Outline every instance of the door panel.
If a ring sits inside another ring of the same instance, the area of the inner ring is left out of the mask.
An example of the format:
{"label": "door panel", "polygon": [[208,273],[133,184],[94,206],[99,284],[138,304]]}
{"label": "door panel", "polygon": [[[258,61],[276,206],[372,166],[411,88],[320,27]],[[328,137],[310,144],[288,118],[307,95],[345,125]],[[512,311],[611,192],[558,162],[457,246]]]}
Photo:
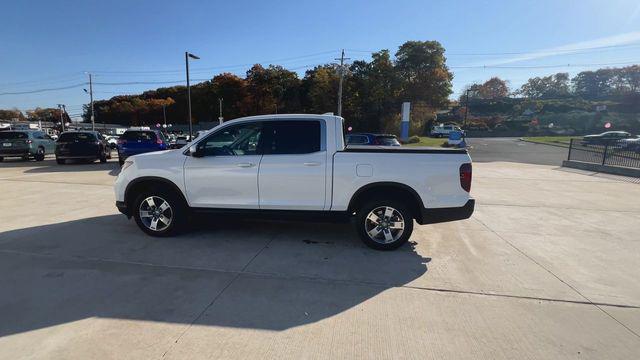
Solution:
{"label": "door panel", "polygon": [[209,135],[195,145],[198,150],[197,156],[191,156],[186,160],[184,169],[187,198],[191,206],[198,207],[221,208],[242,208],[259,209],[258,184],[258,170],[262,156],[260,150],[260,139],[262,132],[262,124],[258,122],[249,122],[224,127]]}
{"label": "door panel", "polygon": [[191,206],[198,207],[223,208],[258,208],[258,195],[257,178],[261,155],[246,155],[242,156],[209,156],[200,158],[190,157],[185,161],[185,185],[188,199]]}
{"label": "door panel", "polygon": [[260,164],[259,179],[260,209],[304,210],[323,210],[325,206],[326,151],[307,154],[273,155],[264,155]]}
{"label": "door panel", "polygon": [[260,166],[258,179],[259,187],[260,209],[309,210],[323,210],[325,206],[325,194],[327,158],[326,143],[326,125],[319,120],[289,120],[265,122],[264,136],[262,146],[264,153]]}

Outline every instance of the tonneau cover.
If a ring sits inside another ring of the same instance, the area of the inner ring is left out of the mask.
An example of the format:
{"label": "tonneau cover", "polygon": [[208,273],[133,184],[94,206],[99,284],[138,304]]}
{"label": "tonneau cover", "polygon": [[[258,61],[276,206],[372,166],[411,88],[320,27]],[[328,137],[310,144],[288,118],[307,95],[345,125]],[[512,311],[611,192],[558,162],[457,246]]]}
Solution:
{"label": "tonneau cover", "polygon": [[421,147],[387,146],[356,145],[347,145],[343,151],[344,152],[373,153],[402,153],[406,154],[411,153],[440,154],[467,154],[467,149],[453,149],[429,147]]}

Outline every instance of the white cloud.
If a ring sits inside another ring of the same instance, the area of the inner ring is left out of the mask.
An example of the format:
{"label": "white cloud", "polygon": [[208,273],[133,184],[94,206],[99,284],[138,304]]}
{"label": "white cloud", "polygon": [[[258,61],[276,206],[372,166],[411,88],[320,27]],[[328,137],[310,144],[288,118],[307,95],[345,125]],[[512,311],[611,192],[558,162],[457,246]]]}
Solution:
{"label": "white cloud", "polygon": [[[524,61],[545,58],[558,55],[567,54],[587,49],[624,45],[640,42],[640,31],[635,32],[631,32],[585,41],[577,42],[531,52],[501,59],[494,60],[480,64],[478,65],[483,65],[492,66],[509,64]],[[636,12],[640,12],[640,5],[636,11]]]}

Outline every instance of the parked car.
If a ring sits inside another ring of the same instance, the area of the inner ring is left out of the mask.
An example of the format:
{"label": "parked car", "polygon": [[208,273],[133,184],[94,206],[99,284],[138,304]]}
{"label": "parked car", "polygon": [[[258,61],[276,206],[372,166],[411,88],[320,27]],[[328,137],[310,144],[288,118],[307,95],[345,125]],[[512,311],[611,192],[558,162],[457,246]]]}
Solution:
{"label": "parked car", "polygon": [[55,141],[48,135],[42,131],[36,130],[20,130],[18,131],[0,131],[0,161],[3,161],[5,157],[19,157],[26,161],[32,158],[38,161],[43,161],[47,154],[53,154],[55,150]]}
{"label": "parked car", "polygon": [[161,131],[157,130],[126,130],[120,137],[118,141],[118,159],[121,166],[127,158],[131,156],[140,154],[168,149],[169,145]]}
{"label": "parked car", "polygon": [[153,236],[169,236],[179,231],[193,212],[229,213],[247,216],[286,216],[348,220],[353,218],[357,232],[366,245],[376,249],[391,250],[403,245],[412,234],[414,219],[419,225],[470,218],[476,202],[470,196],[472,170],[470,157],[465,149],[443,149],[412,147],[344,146],[343,118],[327,115],[267,115],[242,118],[226,122],[179,151],[158,152],[136,156],[126,160],[115,182],[116,207],[128,217],[133,217],[142,231]]}
{"label": "parked car", "polygon": [[441,138],[444,137],[448,137],[450,132],[455,131],[462,131],[460,127],[455,125],[436,125],[431,128],[430,135],[433,137]]}
{"label": "parked car", "polygon": [[100,133],[96,131],[68,131],[60,134],[55,150],[56,160],[58,164],[65,164],[67,160],[82,160],[91,161],[100,160],[101,163],[104,163],[111,158],[111,149],[108,143]]}
{"label": "parked car", "polygon": [[391,134],[382,134],[360,133],[353,133],[345,136],[345,140],[347,145],[371,145],[394,146],[401,146],[401,145],[396,136]]}
{"label": "parked car", "polygon": [[104,136],[107,141],[109,145],[112,149],[116,149],[117,147],[119,136],[111,135],[106,135],[108,136]]}
{"label": "parked car", "polygon": [[608,131],[600,134],[588,135],[584,136],[582,141],[582,145],[602,145],[619,140],[630,138],[633,136],[625,131]]}
{"label": "parked car", "polygon": [[633,138],[628,138],[620,140],[619,143],[622,149],[625,150],[631,151],[640,152],[640,137],[635,137]]}
{"label": "parked car", "polygon": [[177,135],[175,143],[174,148],[181,148],[187,144],[189,143],[189,136],[187,135]]}

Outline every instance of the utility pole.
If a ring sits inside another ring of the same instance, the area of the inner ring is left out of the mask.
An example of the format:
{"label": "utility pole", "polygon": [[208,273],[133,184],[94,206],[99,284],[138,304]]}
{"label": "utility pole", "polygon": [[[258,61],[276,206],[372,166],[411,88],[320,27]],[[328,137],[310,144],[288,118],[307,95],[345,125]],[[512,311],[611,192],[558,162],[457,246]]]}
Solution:
{"label": "utility pole", "polygon": [[[91,115],[92,131],[95,131],[95,120],[94,107],[93,100],[92,81],[92,75],[91,73],[87,73],[89,77],[89,87],[90,101]],[[106,123],[105,126],[106,128]]]}
{"label": "utility pole", "polygon": [[463,122],[463,128],[466,128],[467,118],[469,110],[469,93],[471,90],[472,89],[467,89],[466,92],[466,105],[465,114]]}
{"label": "utility pole", "polygon": [[223,102],[223,98],[219,98],[218,101],[219,99],[219,124],[222,124],[223,122],[223,108],[222,110]]}
{"label": "utility pole", "polygon": [[63,104],[57,104],[60,111],[61,131],[62,130],[61,132],[64,132],[65,130],[64,124],[63,109],[62,111]]}
{"label": "utility pole", "polygon": [[343,89],[344,67],[344,61],[346,60],[350,60],[350,58],[346,58],[344,57],[345,53],[344,54],[344,49],[342,49],[341,56],[339,59],[333,59],[336,60],[340,60],[340,77],[339,81],[338,98],[338,106],[337,115],[341,117],[342,111],[342,95]]}

